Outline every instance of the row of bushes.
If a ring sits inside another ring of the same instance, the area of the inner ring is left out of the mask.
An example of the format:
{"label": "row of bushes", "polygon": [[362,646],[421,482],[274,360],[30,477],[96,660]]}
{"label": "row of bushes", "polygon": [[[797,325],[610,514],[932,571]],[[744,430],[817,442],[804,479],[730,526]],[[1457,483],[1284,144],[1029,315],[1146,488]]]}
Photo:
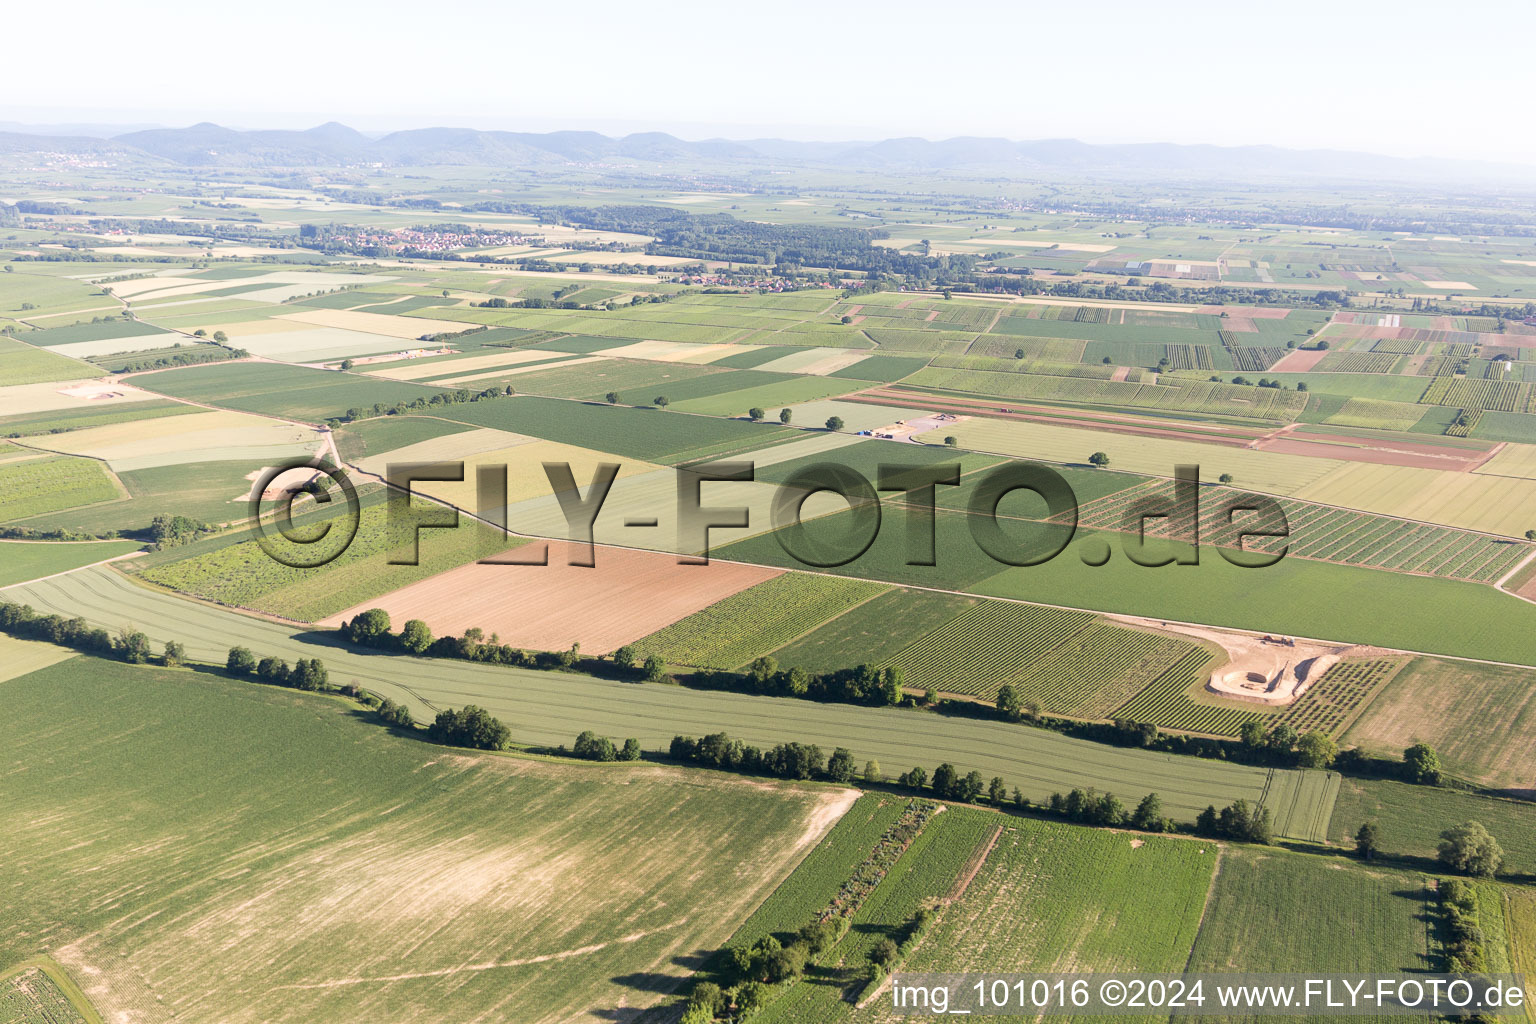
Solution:
{"label": "row of bushes", "polygon": [[470,403],[507,396],[515,393],[510,384],[504,387],[492,387],[476,392],[461,388],[451,392],[440,392],[429,397],[418,397],[408,402],[403,401],[390,404],[376,403],[370,407],[352,407],[343,416],[327,418],[324,422],[333,429],[344,424],[364,419],[418,412],[449,405]]}

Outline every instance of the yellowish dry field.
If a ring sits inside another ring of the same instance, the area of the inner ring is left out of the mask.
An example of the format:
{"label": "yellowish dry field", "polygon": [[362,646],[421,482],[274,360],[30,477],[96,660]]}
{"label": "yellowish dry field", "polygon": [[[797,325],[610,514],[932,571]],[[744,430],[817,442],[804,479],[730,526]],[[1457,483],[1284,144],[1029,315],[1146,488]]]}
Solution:
{"label": "yellowish dry field", "polygon": [[720,344],[716,345],[648,340],[601,350],[598,354],[609,357],[637,359],[666,362],[680,362],[698,364],[707,364],[731,355],[757,350],[762,346]]}
{"label": "yellowish dry field", "polygon": [[0,415],[16,415],[63,410],[101,409],[126,403],[155,399],[160,397],[125,384],[105,385],[95,380],[75,380],[19,385],[0,388]]}
{"label": "yellowish dry field", "polygon": [[1487,462],[1474,471],[1479,474],[1506,476],[1536,481],[1536,445],[1511,443],[1506,445]]}
{"label": "yellowish dry field", "polygon": [[[552,488],[543,466],[544,462],[568,463],[579,487],[585,492],[599,463],[619,463],[619,480],[660,470],[659,466],[577,446],[516,435],[504,435],[518,439],[504,447],[492,449],[479,448],[500,431],[473,431],[439,438],[363,461],[363,467],[381,474],[386,464],[413,461],[464,461],[463,482],[417,481],[412,489],[471,512],[478,511],[476,475],[480,466],[507,466],[509,504],[544,498],[554,501]],[[409,453],[431,453],[431,457],[416,459]],[[564,528],[544,535],[564,535]]]}
{"label": "yellowish dry field", "polygon": [[1536,480],[1471,473],[1458,473],[1422,468],[1347,462],[1292,493],[1298,498],[1428,522],[1511,536],[1522,536],[1532,523],[1531,509],[1536,508]]}
{"label": "yellowish dry field", "polygon": [[545,350],[513,350],[504,352],[447,361],[429,360],[411,364],[370,371],[365,368],[361,372],[394,380],[415,380],[444,373],[462,371],[466,374],[494,367],[511,366],[527,362],[549,359],[553,353]]}
{"label": "yellowish dry field", "polygon": [[456,322],[417,317],[344,310],[317,310],[281,314],[276,318],[318,326],[335,328],[404,339],[412,339],[446,330],[463,329],[463,325]]}
{"label": "yellowish dry field", "polygon": [[[76,656],[73,650],[57,645],[15,638],[5,634],[0,634],[0,684]],[[0,549],[0,558],[4,558],[4,551]]]}
{"label": "yellowish dry field", "polygon": [[460,377],[456,377],[433,382],[434,386],[443,387],[459,386],[493,378],[500,378],[540,371],[558,366],[562,368],[579,364],[605,361],[603,356],[592,355],[545,363],[517,366],[506,369],[485,371]]}
{"label": "yellowish dry field", "polygon": [[213,411],[127,422],[34,438],[29,442],[34,448],[104,459],[116,472],[189,462],[233,460],[239,458],[276,459],[318,450],[324,438],[312,429],[245,413],[226,411]]}

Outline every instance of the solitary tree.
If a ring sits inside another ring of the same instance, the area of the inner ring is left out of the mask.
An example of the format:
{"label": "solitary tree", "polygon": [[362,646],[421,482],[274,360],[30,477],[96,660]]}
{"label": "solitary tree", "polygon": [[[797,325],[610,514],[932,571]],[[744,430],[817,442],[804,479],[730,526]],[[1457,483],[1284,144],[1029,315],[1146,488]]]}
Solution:
{"label": "solitary tree", "polygon": [[350,371],[355,364],[351,358],[347,359],[343,359],[339,365],[342,371]]}
{"label": "solitary tree", "polygon": [[228,340],[227,335],[223,330],[213,332],[213,340],[219,344],[225,344]]}
{"label": "solitary tree", "polygon": [[1000,688],[996,700],[997,710],[1010,720],[1016,720],[1020,717],[1022,709],[1021,700],[1017,692],[1011,684],[1005,683]]}
{"label": "solitary tree", "polygon": [[1475,877],[1492,877],[1499,871],[1503,861],[1503,851],[1498,843],[1481,824],[1475,821],[1469,821],[1442,832],[1437,855],[1441,862],[1454,869]]}
{"label": "solitary tree", "polygon": [[605,400],[611,405],[615,405],[619,403],[621,396],[619,392],[615,391],[606,392]]}
{"label": "solitary tree", "polygon": [[792,410],[788,407],[781,409],[779,416],[780,422],[787,425],[791,422],[792,416]]}
{"label": "solitary tree", "polygon": [[1107,467],[1110,463],[1110,458],[1105,452],[1097,451],[1089,456],[1088,461],[1091,465],[1100,468]]}
{"label": "solitary tree", "polygon": [[404,624],[400,634],[400,644],[408,652],[419,654],[425,651],[431,645],[433,637],[430,629],[425,622],[419,619],[411,619]]}
{"label": "solitary tree", "polygon": [[1428,744],[1416,743],[1405,750],[1403,755],[1406,773],[1409,779],[1416,783],[1428,785],[1438,785],[1442,769],[1436,752]]}
{"label": "solitary tree", "polygon": [[1327,734],[1319,730],[1312,730],[1301,736],[1296,745],[1297,762],[1305,768],[1324,769],[1330,766],[1337,754],[1337,745]]}
{"label": "solitary tree", "polygon": [[656,406],[663,409],[667,408],[670,403],[669,398],[665,394],[654,398],[652,403]]}
{"label": "solitary tree", "polygon": [[1227,473],[1222,473],[1218,478],[1218,482],[1224,485],[1230,485],[1234,480],[1233,474]]}
{"label": "solitary tree", "polygon": [[953,447],[957,447],[958,443],[958,438],[953,435],[945,436],[944,442],[946,446]]}
{"label": "solitary tree", "polygon": [[1367,821],[1361,825],[1355,836],[1356,852],[1359,857],[1364,860],[1372,860],[1379,854],[1379,830],[1374,822]]}
{"label": "solitary tree", "polygon": [[765,411],[760,407],[752,407],[748,413],[750,419],[755,422],[763,419],[765,415]]}
{"label": "solitary tree", "polygon": [[1017,348],[1015,354],[1015,360],[1023,360],[1025,357],[1025,350],[1022,348]]}
{"label": "solitary tree", "polygon": [[185,649],[181,643],[174,641],[167,641],[164,647],[162,662],[166,667],[177,667],[183,665],[185,658]]}
{"label": "solitary tree", "polygon": [[841,431],[844,426],[844,422],[839,416],[832,416],[827,419],[825,424],[826,430],[834,432]]}
{"label": "solitary tree", "polygon": [[863,781],[867,784],[874,784],[883,781],[883,776],[878,761],[872,759],[867,761],[863,771]]}
{"label": "solitary tree", "polygon": [[226,670],[229,674],[239,676],[249,675],[255,670],[257,663],[255,658],[251,651],[243,647],[236,646],[229,649],[226,665]]}
{"label": "solitary tree", "polygon": [[1524,536],[1529,541],[1536,541],[1536,528],[1531,530],[1526,530]]}

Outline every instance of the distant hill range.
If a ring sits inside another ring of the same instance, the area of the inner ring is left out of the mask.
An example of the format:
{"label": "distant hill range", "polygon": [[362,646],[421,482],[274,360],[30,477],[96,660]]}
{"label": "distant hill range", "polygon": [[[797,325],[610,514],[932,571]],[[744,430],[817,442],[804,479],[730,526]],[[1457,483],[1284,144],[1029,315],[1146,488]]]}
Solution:
{"label": "distant hill range", "polygon": [[647,170],[740,171],[778,167],[830,168],[887,173],[940,173],[1023,177],[1218,178],[1241,180],[1284,178],[1415,181],[1509,181],[1536,185],[1536,167],[1439,158],[1408,159],[1336,150],[1293,150],[1270,146],[1229,147],[1157,143],[1099,145],[1066,139],[1017,142],[999,138],[960,137],[937,141],[908,137],[874,142],[803,142],[774,139],[686,141],[664,133],[639,133],[613,138],[589,130],[531,133],[450,128],[410,129],[372,138],[335,121],[307,130],[233,130],[207,122],[180,129],[152,128],[108,136],[99,125],[33,127],[0,123],[0,159],[56,154],[126,164],[143,163],[195,168],[277,168],[466,166],[500,168],[536,168],[569,165],[640,166]]}

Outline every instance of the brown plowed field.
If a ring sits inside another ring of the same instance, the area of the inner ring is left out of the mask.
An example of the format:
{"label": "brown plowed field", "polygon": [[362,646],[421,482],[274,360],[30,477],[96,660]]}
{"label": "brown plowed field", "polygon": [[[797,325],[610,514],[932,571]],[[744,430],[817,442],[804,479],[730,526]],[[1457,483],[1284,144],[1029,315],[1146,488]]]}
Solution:
{"label": "brown plowed field", "polygon": [[1328,355],[1329,350],[1309,350],[1297,349],[1290,352],[1270,368],[1273,372],[1307,372],[1312,370],[1322,359]]}
{"label": "brown plowed field", "polygon": [[1263,451],[1319,457],[1355,462],[1444,470],[1451,472],[1469,472],[1487,459],[1487,453],[1464,451],[1421,445],[1374,444],[1369,447],[1362,446],[1358,438],[1342,437],[1334,438],[1335,443],[1326,443],[1327,435],[1304,435],[1317,440],[1306,440],[1296,434],[1288,434],[1258,443],[1254,447]]}
{"label": "brown plowed field", "polygon": [[[548,565],[468,564],[403,588],[326,619],[321,625],[334,626],[368,608],[384,607],[397,630],[409,618],[425,620],[435,636],[458,635],[475,626],[513,646],[541,650],[563,650],[579,642],[584,654],[605,654],[755,584],[779,574],[779,570],[714,561],[707,565],[679,565],[675,555],[597,546],[594,567],[570,566],[568,542],[548,541]],[[547,545],[537,541],[505,556],[536,560]]]}

